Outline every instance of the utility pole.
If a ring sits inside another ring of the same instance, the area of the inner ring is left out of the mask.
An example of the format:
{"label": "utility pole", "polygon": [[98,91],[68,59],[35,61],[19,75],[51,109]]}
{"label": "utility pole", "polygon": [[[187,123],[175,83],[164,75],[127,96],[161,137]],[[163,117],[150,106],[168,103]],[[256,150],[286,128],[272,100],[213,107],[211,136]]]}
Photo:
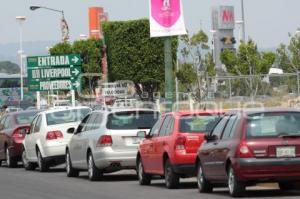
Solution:
{"label": "utility pole", "polygon": [[242,27],[242,39],[241,39],[244,43],[246,39],[245,28],[245,20],[244,5],[244,0],[241,0],[241,4],[242,16],[242,22],[243,20]]}

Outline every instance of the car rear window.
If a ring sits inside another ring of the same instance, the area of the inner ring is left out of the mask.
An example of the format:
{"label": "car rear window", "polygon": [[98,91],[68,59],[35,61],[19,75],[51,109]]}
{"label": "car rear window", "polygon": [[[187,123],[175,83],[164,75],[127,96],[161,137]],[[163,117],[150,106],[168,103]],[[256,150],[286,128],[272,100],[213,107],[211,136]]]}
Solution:
{"label": "car rear window", "polygon": [[47,125],[55,125],[59,124],[76,122],[81,121],[90,111],[90,109],[86,108],[82,108],[84,109],[76,109],[60,111],[55,112],[46,114],[46,117]]}
{"label": "car rear window", "polygon": [[107,129],[119,130],[132,129],[150,129],[155,123],[158,119],[159,118],[159,114],[158,112],[148,111],[125,111],[121,112],[118,112],[109,114],[108,117],[107,123],[106,125]]}
{"label": "car rear window", "polygon": [[247,138],[258,138],[268,137],[291,136],[300,136],[300,113],[294,112],[281,112],[277,113],[276,112],[272,113],[267,113],[253,114],[248,116],[247,121]]}
{"label": "car rear window", "polygon": [[17,125],[30,124],[34,118],[35,116],[38,112],[39,111],[35,111],[33,112],[29,112],[19,113],[15,115],[15,120]]}
{"label": "car rear window", "polygon": [[219,115],[189,115],[187,116],[181,116],[180,120],[179,127],[180,132],[191,133],[209,133],[218,122],[220,120],[221,116]]}

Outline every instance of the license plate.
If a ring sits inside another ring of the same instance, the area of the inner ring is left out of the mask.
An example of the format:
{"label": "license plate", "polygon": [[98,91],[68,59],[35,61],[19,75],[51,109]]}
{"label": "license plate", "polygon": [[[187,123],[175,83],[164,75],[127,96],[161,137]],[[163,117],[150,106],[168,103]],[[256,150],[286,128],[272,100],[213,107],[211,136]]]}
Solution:
{"label": "license plate", "polygon": [[276,150],[276,156],[279,157],[294,157],[296,156],[296,152],[295,147],[277,147]]}

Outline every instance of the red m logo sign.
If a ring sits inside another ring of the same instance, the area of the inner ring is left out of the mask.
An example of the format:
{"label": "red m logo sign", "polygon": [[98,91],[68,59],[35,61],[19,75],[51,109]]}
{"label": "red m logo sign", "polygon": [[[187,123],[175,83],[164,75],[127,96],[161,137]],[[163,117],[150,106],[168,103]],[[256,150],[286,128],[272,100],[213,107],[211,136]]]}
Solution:
{"label": "red m logo sign", "polygon": [[233,22],[234,18],[233,12],[230,10],[224,10],[222,16],[222,21],[226,23]]}

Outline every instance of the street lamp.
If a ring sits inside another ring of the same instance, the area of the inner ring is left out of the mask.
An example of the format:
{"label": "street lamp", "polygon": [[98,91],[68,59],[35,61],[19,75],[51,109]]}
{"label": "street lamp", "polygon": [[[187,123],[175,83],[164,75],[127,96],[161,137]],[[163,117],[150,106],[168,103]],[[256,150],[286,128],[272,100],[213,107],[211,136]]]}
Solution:
{"label": "street lamp", "polygon": [[20,40],[19,46],[20,44],[19,48],[18,53],[20,57],[20,101],[23,101],[24,97],[23,90],[23,28],[22,30],[23,23],[26,19],[26,17],[24,16],[16,16],[16,19],[19,24],[19,36],[20,34],[19,42]]}
{"label": "street lamp", "polygon": [[64,16],[64,12],[63,10],[59,10],[55,9],[42,6],[30,6],[30,10],[34,11],[38,9],[44,9],[60,13],[62,14],[61,25],[62,40],[63,42],[67,42],[69,39],[69,28],[66,20]]}
{"label": "street lamp", "polygon": [[210,32],[212,35],[212,51],[213,59],[216,65],[216,38],[217,30],[210,30]]}

